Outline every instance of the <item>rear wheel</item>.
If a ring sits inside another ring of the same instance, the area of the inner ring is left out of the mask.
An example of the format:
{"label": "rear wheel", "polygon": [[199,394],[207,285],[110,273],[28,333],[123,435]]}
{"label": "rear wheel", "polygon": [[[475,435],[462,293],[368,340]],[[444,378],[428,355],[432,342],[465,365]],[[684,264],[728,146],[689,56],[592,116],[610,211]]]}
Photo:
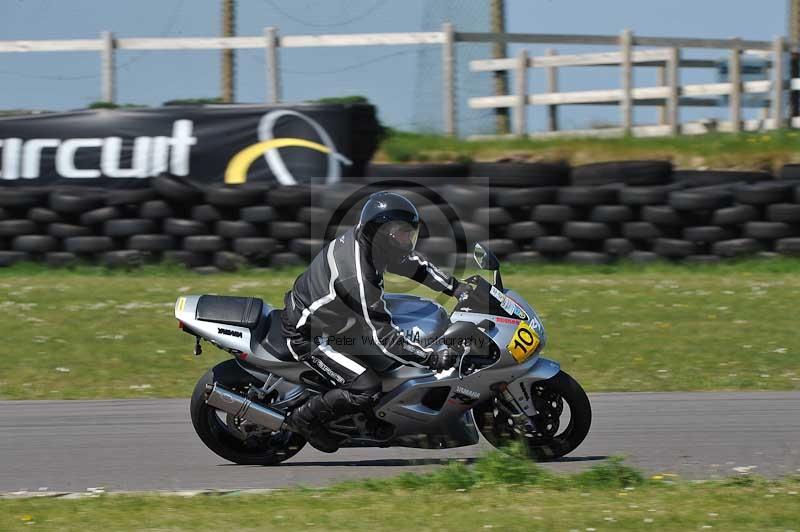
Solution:
{"label": "rear wheel", "polygon": [[206,386],[216,382],[228,389],[244,396],[250,386],[261,386],[260,382],[239,367],[235,360],[229,360],[219,364],[207,372],[196,384],[190,404],[191,419],[196,432],[205,445],[215,453],[225,459],[238,464],[247,465],[274,465],[290,458],[299,452],[306,443],[302,437],[289,431],[273,431],[237,419],[208,405],[205,401]]}
{"label": "rear wheel", "polygon": [[496,397],[477,406],[473,410],[476,423],[482,435],[496,448],[518,441],[524,442],[532,458],[541,461],[553,460],[566,455],[579,446],[588,434],[591,423],[591,407],[587,396],[581,386],[569,375],[562,371],[550,379],[534,382],[530,392],[538,414],[530,418],[533,430],[529,427],[524,429],[514,423],[510,415],[512,408],[500,397]]}

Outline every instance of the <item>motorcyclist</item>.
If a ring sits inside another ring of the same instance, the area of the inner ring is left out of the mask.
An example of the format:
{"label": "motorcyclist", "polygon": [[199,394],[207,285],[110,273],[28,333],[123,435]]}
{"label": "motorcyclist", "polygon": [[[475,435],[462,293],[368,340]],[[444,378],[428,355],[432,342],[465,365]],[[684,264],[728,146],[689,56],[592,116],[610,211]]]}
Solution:
{"label": "motorcyclist", "polygon": [[374,368],[384,366],[386,362],[432,368],[436,372],[453,366],[457,356],[449,349],[424,346],[416,342],[395,325],[384,300],[383,277],[386,271],[407,277],[440,292],[457,298],[469,291],[469,286],[437,268],[415,251],[419,228],[419,215],[413,204],[401,195],[385,191],[371,194],[361,211],[358,225],[327,244],[314,259],[306,272],[299,276],[285,298],[285,309],[282,315],[282,331],[292,355],[313,369],[333,387],[328,392],[314,396],[287,417],[286,428],[302,435],[315,447],[325,452],[335,452],[340,442],[322,425],[331,419],[369,409],[375,396],[380,390],[381,380]]}

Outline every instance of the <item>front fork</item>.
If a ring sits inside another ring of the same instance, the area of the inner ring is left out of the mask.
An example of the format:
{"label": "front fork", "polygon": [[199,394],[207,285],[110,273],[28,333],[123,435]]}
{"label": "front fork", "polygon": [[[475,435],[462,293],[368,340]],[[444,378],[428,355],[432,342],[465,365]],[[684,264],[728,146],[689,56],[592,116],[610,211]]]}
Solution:
{"label": "front fork", "polygon": [[526,374],[509,383],[500,386],[498,391],[501,397],[512,411],[506,412],[518,427],[535,429],[533,419],[538,413],[530,391],[533,383],[539,381],[552,378],[560,372],[560,366],[557,362],[541,357],[537,357],[534,363]]}
{"label": "front fork", "polygon": [[497,406],[503,409],[512,421],[516,427],[525,432],[535,432],[536,428],[533,419],[538,412],[531,401],[520,402],[509,389],[507,384],[503,383],[500,387],[499,393],[502,403]]}

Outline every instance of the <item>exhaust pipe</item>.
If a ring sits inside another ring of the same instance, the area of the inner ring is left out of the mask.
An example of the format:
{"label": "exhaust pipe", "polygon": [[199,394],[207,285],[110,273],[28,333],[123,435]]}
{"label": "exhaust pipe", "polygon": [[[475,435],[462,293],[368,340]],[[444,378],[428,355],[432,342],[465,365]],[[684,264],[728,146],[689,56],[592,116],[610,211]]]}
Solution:
{"label": "exhaust pipe", "polygon": [[285,419],[285,416],[279,412],[253,402],[248,399],[222,387],[216,383],[215,384],[206,386],[206,403],[211,406],[237,417],[268,428],[275,431],[281,430]]}

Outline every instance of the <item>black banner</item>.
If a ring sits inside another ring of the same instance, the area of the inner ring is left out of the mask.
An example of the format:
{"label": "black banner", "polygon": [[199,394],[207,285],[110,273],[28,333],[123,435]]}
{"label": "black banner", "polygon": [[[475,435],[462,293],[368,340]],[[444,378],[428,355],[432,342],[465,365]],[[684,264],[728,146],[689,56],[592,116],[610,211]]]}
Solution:
{"label": "black banner", "polygon": [[309,105],[290,106],[252,106],[248,105],[190,106],[134,109],[91,110],[0,118],[0,185],[19,185],[82,184],[129,187],[146,184],[148,178],[164,173],[187,177],[205,183],[236,183],[259,181],[276,181],[283,184],[312,181],[335,182],[342,176],[358,175],[374,151],[379,133],[373,106],[363,105]]}

